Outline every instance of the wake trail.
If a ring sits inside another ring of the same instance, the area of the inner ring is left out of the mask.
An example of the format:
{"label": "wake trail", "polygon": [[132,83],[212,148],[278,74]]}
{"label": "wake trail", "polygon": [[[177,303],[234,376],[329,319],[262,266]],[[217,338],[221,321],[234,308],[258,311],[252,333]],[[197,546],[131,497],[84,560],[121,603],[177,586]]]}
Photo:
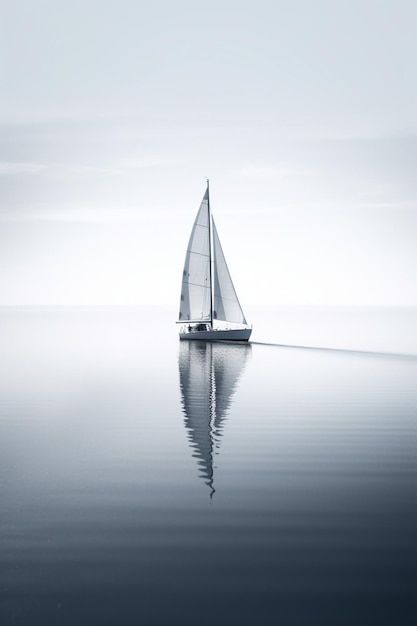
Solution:
{"label": "wake trail", "polygon": [[385,357],[407,359],[417,361],[417,355],[413,354],[403,353],[386,352],[366,350],[361,350],[315,346],[310,346],[287,344],[276,343],[255,341],[251,341],[250,344],[264,346],[285,348],[318,351],[323,351],[336,352],[356,355]]}

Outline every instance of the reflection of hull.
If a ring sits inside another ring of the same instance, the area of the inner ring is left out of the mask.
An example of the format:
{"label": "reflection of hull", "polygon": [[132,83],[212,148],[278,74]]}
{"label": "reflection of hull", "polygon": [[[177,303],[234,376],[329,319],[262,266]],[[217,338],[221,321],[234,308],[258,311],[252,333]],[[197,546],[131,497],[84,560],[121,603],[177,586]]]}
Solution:
{"label": "reflection of hull", "polygon": [[248,341],[251,335],[252,329],[231,329],[227,330],[194,331],[179,334],[181,340],[189,340],[212,341]]}

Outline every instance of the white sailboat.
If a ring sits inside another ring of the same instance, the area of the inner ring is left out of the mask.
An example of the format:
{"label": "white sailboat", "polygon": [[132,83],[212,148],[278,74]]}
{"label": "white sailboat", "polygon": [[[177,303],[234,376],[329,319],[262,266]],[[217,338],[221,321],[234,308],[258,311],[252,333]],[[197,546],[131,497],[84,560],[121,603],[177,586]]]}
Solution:
{"label": "white sailboat", "polygon": [[188,245],[185,260],[182,279],[179,319],[180,329],[180,339],[189,340],[230,341],[248,341],[253,330],[248,325],[241,307],[227,266],[210,208],[209,185],[207,180],[207,188],[195,220]]}

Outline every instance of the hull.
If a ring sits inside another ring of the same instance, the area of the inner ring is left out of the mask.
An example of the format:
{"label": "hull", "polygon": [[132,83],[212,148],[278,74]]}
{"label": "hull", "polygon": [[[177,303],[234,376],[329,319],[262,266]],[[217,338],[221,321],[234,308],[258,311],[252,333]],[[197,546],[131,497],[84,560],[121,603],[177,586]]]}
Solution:
{"label": "hull", "polygon": [[180,340],[189,340],[212,341],[234,341],[247,342],[251,336],[252,329],[232,329],[228,330],[221,330],[199,331],[188,332],[179,334]]}

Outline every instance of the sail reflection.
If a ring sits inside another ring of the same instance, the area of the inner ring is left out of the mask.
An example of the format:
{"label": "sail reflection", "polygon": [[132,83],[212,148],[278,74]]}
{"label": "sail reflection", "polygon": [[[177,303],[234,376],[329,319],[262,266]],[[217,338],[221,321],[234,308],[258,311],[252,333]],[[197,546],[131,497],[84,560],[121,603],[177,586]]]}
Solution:
{"label": "sail reflection", "polygon": [[180,386],[185,425],[190,444],[193,450],[193,455],[197,460],[201,476],[210,489],[210,496],[214,495],[214,457],[220,445],[225,419],[228,414],[239,380],[251,351],[251,344],[239,345],[193,341],[180,341],[179,362]]}

